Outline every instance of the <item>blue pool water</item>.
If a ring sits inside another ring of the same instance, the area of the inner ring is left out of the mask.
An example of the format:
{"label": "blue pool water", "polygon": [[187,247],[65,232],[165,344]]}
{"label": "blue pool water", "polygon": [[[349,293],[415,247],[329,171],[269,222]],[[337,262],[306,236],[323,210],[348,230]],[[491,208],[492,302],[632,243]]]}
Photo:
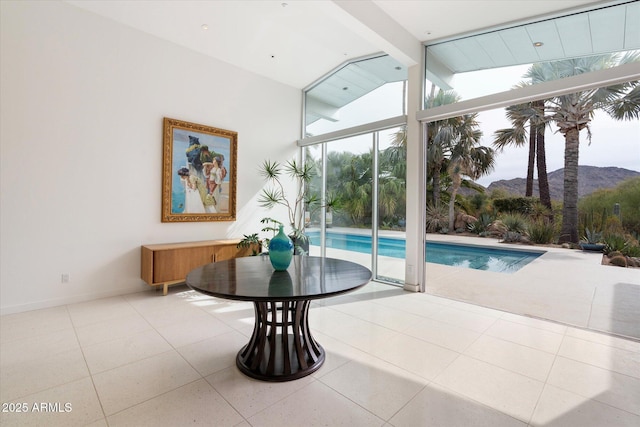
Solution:
{"label": "blue pool water", "polygon": [[[518,270],[544,253],[542,252],[511,250],[485,247],[435,242],[426,242],[426,262],[489,271],[511,273]],[[366,253],[371,253],[371,236],[328,232],[326,238],[326,247]],[[400,258],[405,258],[405,239],[379,237],[378,255]],[[320,235],[318,231],[308,233],[312,245],[320,245]]]}

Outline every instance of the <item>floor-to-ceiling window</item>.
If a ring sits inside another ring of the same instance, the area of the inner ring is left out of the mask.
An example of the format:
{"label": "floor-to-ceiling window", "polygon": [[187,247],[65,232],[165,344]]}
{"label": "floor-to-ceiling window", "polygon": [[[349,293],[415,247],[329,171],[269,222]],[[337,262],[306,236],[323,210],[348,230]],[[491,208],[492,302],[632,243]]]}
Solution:
{"label": "floor-to-ceiling window", "polygon": [[[495,148],[500,136],[509,148],[509,155],[503,151],[496,151],[494,172],[478,178],[486,187],[493,179],[524,178],[527,173],[527,155],[537,146],[521,139],[517,148],[519,135],[508,132],[524,128],[530,134],[532,123],[539,122],[548,135],[546,161],[550,172],[562,166],[566,170],[578,166],[578,145],[581,153],[596,150],[590,145],[578,143],[597,135],[588,130],[609,129],[599,132],[600,145],[609,147],[596,159],[610,158],[613,144],[623,153],[637,137],[637,108],[633,114],[633,96],[625,96],[637,92],[640,69],[639,57],[640,37],[635,24],[640,16],[640,1],[615,3],[584,12],[501,28],[481,34],[441,41],[425,47],[425,77],[424,110],[417,114],[426,129],[424,142],[428,165],[425,180],[426,191],[433,191],[451,194],[451,176],[434,167],[441,159],[443,165],[449,165],[451,153],[437,151],[436,132],[449,122],[475,115],[482,134],[478,140],[480,146]],[[576,241],[575,218],[572,231],[565,223],[569,212],[575,215],[575,200],[568,199],[573,211],[566,210],[567,202],[565,197],[560,234],[568,241]],[[607,117],[626,102],[629,111],[617,126],[606,127]],[[440,217],[446,232],[451,232],[445,218],[431,207],[425,206],[428,211],[427,225]],[[584,114],[572,126],[567,119],[569,113],[581,109]],[[634,168],[627,156],[621,156],[617,166]],[[504,174],[516,164],[522,165],[522,172],[514,172],[513,177]],[[572,127],[577,130],[575,138],[566,138]],[[531,120],[518,120],[528,113]],[[520,151],[522,159],[516,158],[516,150]],[[535,168],[531,176],[539,177]],[[425,199],[433,201],[433,194]]]}
{"label": "floor-to-ceiling window", "polygon": [[309,187],[321,198],[320,208],[309,212],[307,231],[311,238],[310,253],[349,259],[371,268],[376,279],[401,284],[404,279],[404,258],[406,214],[405,210],[406,190],[406,139],[404,135],[407,70],[386,54],[347,63],[305,91],[305,137],[300,141],[306,160],[314,163],[315,175]]}

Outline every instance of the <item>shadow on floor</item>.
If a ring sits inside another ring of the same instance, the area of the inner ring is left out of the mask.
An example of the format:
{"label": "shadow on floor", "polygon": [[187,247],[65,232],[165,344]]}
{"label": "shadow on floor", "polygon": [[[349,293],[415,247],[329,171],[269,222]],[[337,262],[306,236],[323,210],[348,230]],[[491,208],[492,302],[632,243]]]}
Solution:
{"label": "shadow on floor", "polygon": [[609,286],[598,286],[595,292],[588,325],[589,328],[634,338],[640,340],[640,286],[628,283],[616,283],[613,287]]}

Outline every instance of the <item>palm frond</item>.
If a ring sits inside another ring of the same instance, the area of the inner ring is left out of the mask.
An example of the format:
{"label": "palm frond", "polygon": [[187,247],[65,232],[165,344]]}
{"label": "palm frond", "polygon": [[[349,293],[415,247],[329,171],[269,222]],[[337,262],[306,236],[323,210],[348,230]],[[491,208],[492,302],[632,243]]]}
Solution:
{"label": "palm frond", "polygon": [[264,207],[269,209],[274,207],[279,204],[284,204],[283,202],[284,196],[283,192],[279,189],[273,188],[263,189],[258,201],[261,207]]}
{"label": "palm frond", "polygon": [[281,165],[276,161],[265,160],[262,165],[260,169],[260,173],[264,178],[268,180],[275,179],[279,177],[281,173]]}
{"label": "palm frond", "polygon": [[506,147],[510,145],[521,146],[527,144],[527,133],[524,127],[517,127],[513,128],[499,129],[494,132],[494,140],[492,145],[498,149],[502,150]]}
{"label": "palm frond", "polygon": [[603,109],[610,115],[610,116],[617,120],[636,120],[640,119],[640,85],[635,85],[628,93],[619,99],[611,103]]}

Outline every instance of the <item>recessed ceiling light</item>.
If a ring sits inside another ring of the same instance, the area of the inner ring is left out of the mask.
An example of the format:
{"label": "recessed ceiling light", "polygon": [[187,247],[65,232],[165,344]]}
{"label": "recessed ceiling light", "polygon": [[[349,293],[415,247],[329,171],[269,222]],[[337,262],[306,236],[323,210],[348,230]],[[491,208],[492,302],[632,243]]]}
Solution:
{"label": "recessed ceiling light", "polygon": [[543,42],[535,42],[534,41],[533,46],[538,47],[539,47],[543,46]]}
{"label": "recessed ceiling light", "polygon": [[206,24],[202,24],[201,26],[202,30],[208,30],[209,28],[210,27]]}
{"label": "recessed ceiling light", "polygon": [[349,89],[348,87],[343,87],[342,90],[345,91]]}
{"label": "recessed ceiling light", "polygon": [[396,65],[395,70],[402,70],[402,67],[398,66],[397,67]]}

